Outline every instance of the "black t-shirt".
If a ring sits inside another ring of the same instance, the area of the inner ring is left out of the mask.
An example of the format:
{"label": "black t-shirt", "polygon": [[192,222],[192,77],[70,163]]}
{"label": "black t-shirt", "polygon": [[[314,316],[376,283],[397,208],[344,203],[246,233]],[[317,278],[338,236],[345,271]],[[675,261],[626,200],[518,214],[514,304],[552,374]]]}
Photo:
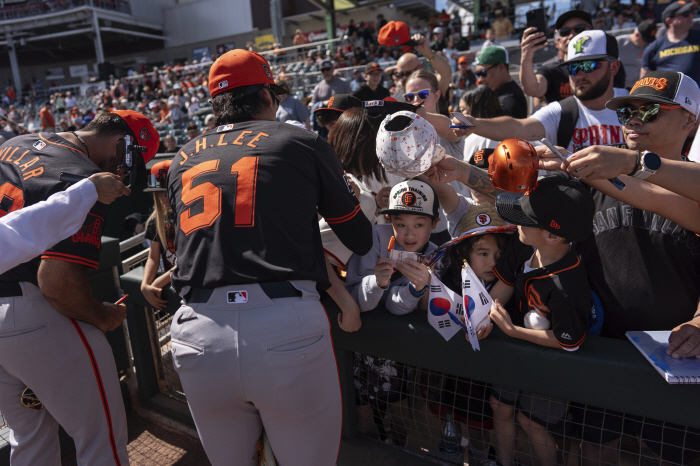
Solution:
{"label": "black t-shirt", "polygon": [[147,224],[145,238],[154,242],[159,243],[160,247],[160,252],[163,263],[164,270],[167,271],[177,264],[177,259],[175,253],[174,239],[175,237],[175,224],[171,213],[165,216],[164,227],[164,231],[166,239],[166,247],[163,247],[157,231],[156,221],[154,220]]}
{"label": "black t-shirt", "polygon": [[[59,180],[60,173],[65,172],[78,175],[89,176],[100,171],[99,167],[91,161],[83,151],[78,147],[54,133],[40,133],[15,137],[0,146],[0,217],[8,213],[44,200],[53,194],[66,189],[70,185]],[[41,259],[52,259],[69,261],[97,269],[101,244],[102,233],[109,206],[97,202],[88,214],[81,229],[70,237],[62,241],[32,260],[19,265],[0,276],[0,282],[10,282],[27,281],[38,285],[37,274]]]}
{"label": "black t-shirt", "polygon": [[223,125],[188,142],[174,158],[168,176],[168,193],[176,223],[174,240],[179,264],[171,278],[177,290],[187,285],[202,288],[214,288],[227,285],[295,280],[313,280],[329,287],[318,222],[318,214],[322,215],[344,244],[356,254],[366,254],[372,246],[372,230],[344,176],[340,161],[330,145],[315,134],[283,123],[265,120],[252,121]]}
{"label": "black t-shirt", "polygon": [[352,95],[363,101],[382,100],[386,98],[391,96],[390,91],[381,85],[379,85],[374,91],[366,84],[362,84],[357,90],[352,93]]}
{"label": "black t-shirt", "polygon": [[700,292],[700,238],[693,233],[660,216],[635,208],[592,189],[595,204],[594,233],[588,240],[579,244],[579,252],[586,266],[591,287],[600,298],[604,311],[604,320],[601,335],[624,339],[626,331],[651,330],[669,330],[691,319],[695,313]]}
{"label": "black t-shirt", "polygon": [[536,73],[547,79],[547,89],[544,95],[544,100],[548,103],[561,100],[572,95],[572,91],[569,82],[569,76],[565,66],[560,66],[564,61],[557,56],[556,56],[544,62],[537,71]]}
{"label": "black t-shirt", "polygon": [[511,81],[501,86],[496,92],[498,96],[499,100],[507,115],[520,119],[527,117],[527,101],[523,91],[516,82],[511,80]]}
{"label": "black t-shirt", "polygon": [[586,275],[586,270],[573,247],[560,261],[525,273],[524,266],[531,258],[535,250],[532,246],[525,245],[514,236],[509,243],[505,253],[494,269],[496,276],[506,285],[513,286],[517,320],[513,319],[514,324],[524,327],[524,318],[527,313],[534,310],[550,322],[550,328],[563,349],[574,350],[578,348],[585,338],[589,322],[589,316],[593,303]]}

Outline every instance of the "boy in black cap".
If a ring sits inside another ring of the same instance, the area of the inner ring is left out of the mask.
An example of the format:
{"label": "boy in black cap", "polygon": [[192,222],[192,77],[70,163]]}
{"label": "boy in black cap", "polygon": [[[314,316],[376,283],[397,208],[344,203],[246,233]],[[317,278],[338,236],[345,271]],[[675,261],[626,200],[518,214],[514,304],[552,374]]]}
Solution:
{"label": "boy in black cap", "polygon": [[[584,267],[571,242],[585,240],[592,232],[594,203],[588,190],[580,182],[560,176],[549,176],[538,181],[533,189],[524,194],[501,192],[496,199],[496,210],[501,218],[518,226],[519,237],[511,241],[503,257],[494,270],[498,280],[489,293],[495,300],[490,315],[493,322],[508,336],[529,341],[538,345],[574,351],[582,344],[589,324],[588,317],[593,304]],[[531,445],[542,464],[556,464],[556,446],[552,432],[561,432],[567,408],[566,400],[517,391],[506,387],[494,386],[492,390],[491,404],[494,411],[494,424],[499,444],[499,460],[506,466],[512,461],[515,426],[512,422],[514,410],[518,406],[518,421],[530,437]],[[512,317],[503,307],[515,293],[515,311]]]}

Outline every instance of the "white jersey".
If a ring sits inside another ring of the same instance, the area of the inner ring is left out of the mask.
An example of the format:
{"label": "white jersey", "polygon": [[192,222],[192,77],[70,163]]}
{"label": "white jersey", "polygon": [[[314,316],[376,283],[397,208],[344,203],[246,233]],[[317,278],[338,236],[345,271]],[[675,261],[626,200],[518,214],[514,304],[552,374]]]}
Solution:
{"label": "white jersey", "polygon": [[[594,145],[608,145],[627,148],[622,131],[622,126],[619,122],[615,111],[607,109],[595,111],[585,108],[577,98],[579,114],[572,139],[567,148],[570,152],[575,152],[586,147]],[[557,134],[562,114],[562,109],[559,102],[553,102],[534,113],[531,117],[538,120],[544,125],[547,139],[555,145],[559,145],[557,139]],[[615,88],[614,97],[630,95],[627,90]]]}
{"label": "white jersey", "polygon": [[0,258],[0,275],[12,268],[37,256],[62,240],[76,233],[82,226],[88,213],[97,200],[98,196],[94,185],[90,180],[84,179],[64,191],[53,194],[46,200],[13,212],[0,218],[0,244],[6,245]]}

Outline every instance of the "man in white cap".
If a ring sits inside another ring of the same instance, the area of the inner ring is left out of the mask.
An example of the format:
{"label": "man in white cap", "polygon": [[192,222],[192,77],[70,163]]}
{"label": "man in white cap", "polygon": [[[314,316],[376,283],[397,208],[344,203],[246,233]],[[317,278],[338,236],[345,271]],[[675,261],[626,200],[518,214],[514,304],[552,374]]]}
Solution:
{"label": "man in white cap", "polygon": [[[568,47],[568,60],[561,65],[568,67],[570,83],[575,95],[560,102],[554,102],[539,110],[529,118],[521,119],[502,117],[491,119],[470,118],[475,124],[474,128],[455,130],[456,134],[465,135],[474,133],[493,140],[500,140],[511,137],[534,141],[545,137],[553,143],[564,147],[573,152],[592,145],[616,145],[625,146],[620,125],[614,112],[605,108],[605,103],[612,98],[629,94],[626,90],[613,88],[613,80],[619,69],[617,40],[600,29],[581,32],[571,40]],[[460,124],[455,118],[454,124]]]}

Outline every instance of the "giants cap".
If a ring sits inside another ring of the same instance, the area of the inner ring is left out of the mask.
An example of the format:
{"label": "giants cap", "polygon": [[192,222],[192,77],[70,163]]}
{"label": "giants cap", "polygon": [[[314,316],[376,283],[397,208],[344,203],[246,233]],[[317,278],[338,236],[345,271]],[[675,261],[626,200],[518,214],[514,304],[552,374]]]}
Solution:
{"label": "giants cap", "polygon": [[700,89],[694,80],[681,72],[671,71],[656,71],[650,72],[636,82],[628,96],[613,98],[606,103],[606,107],[611,110],[616,110],[623,107],[631,100],[639,99],[662,104],[677,104],[691,113],[697,118],[700,112]]}
{"label": "giants cap", "polygon": [[164,160],[153,165],[150,172],[147,182],[147,188],[144,189],[144,192],[148,192],[167,191],[167,176],[172,160]]}
{"label": "giants cap", "polygon": [[583,184],[572,179],[556,175],[545,177],[538,181],[533,189],[523,194],[509,193],[505,192],[497,194],[495,206],[499,216],[506,221],[514,224],[528,227],[541,228],[553,234],[572,241],[581,241],[587,238],[593,231],[594,202],[589,190]]}
{"label": "giants cap", "polygon": [[381,213],[384,214],[405,214],[422,215],[434,218],[439,218],[439,201],[432,188],[426,183],[416,180],[409,180],[399,183],[394,186],[390,192],[388,208]]}
{"label": "giants cap", "polygon": [[654,20],[649,19],[643,21],[638,24],[637,29],[645,42],[650,43],[654,41],[657,30],[657,26]]}
{"label": "giants cap", "polygon": [[150,120],[140,113],[132,110],[119,110],[111,112],[120,116],[127,124],[131,130],[136,140],[135,142],[137,145],[146,147],[146,151],[141,153],[145,164],[151,160],[158,150],[160,142],[160,136],[153,126]]}
{"label": "giants cap", "polygon": [[615,58],[619,58],[618,43],[614,36],[608,34],[601,30],[589,30],[581,33],[571,39],[568,46],[567,61],[562,63],[562,66],[572,63],[590,60],[600,60],[611,56]]}
{"label": "giants cap", "polygon": [[240,87],[261,84],[268,84],[277,95],[288,93],[285,89],[274,84],[273,76],[269,64],[265,58],[257,53],[241,49],[234,49],[220,56],[211,67],[209,74],[209,88],[211,99],[220,93]]}
{"label": "giants cap", "polygon": [[411,39],[409,28],[407,24],[400,21],[391,21],[381,28],[378,34],[378,42],[383,45],[392,46],[402,45],[413,46],[418,45],[418,43]]}

